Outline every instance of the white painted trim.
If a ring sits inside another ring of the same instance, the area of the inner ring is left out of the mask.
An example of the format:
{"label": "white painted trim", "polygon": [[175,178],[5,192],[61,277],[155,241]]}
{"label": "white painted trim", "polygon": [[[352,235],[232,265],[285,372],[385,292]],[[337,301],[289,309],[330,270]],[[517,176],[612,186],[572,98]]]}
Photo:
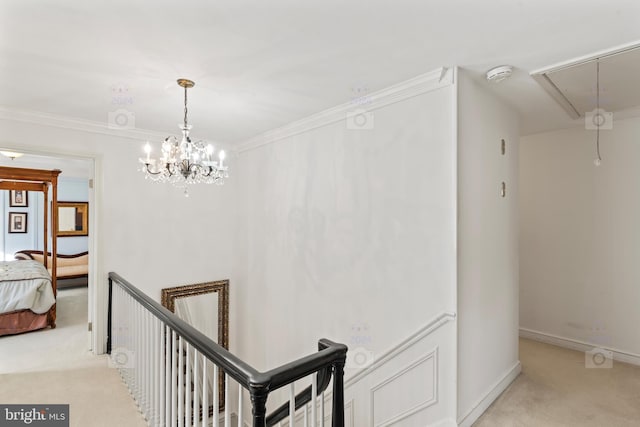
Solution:
{"label": "white painted trim", "polygon": [[640,366],[640,355],[616,349],[572,339],[562,337],[525,328],[520,328],[519,333],[520,337],[542,342],[577,351],[584,352],[589,351],[595,348],[601,348],[613,352],[613,360]]}
{"label": "white painted trim", "polygon": [[274,142],[346,119],[349,112],[355,110],[362,109],[370,111],[453,84],[454,80],[454,74],[451,68],[442,67],[373,93],[366,95],[366,102],[362,104],[348,102],[317,113],[279,128],[269,131],[240,143],[235,146],[238,153],[246,151]]}
{"label": "white painted trim", "polygon": [[[439,361],[437,345],[433,350],[426,354],[422,357],[371,388],[369,397],[370,415],[371,423],[378,427],[389,427],[412,415],[421,411],[437,403],[438,401],[438,367]],[[375,392],[397,379],[416,367],[430,359],[433,359],[433,383],[432,398],[418,404],[413,407],[378,424],[375,424],[375,407],[374,403],[375,397]]]}
{"label": "white painted trim", "polygon": [[484,397],[479,400],[465,416],[459,418],[458,423],[460,427],[471,427],[487,409],[504,391],[515,379],[521,373],[521,365],[519,361],[514,364],[512,368],[508,369],[500,379],[485,393]]}
{"label": "white painted trim", "polygon": [[367,375],[380,367],[390,360],[394,358],[416,343],[442,326],[456,318],[456,313],[445,312],[437,316],[413,334],[390,349],[379,357],[376,357],[375,361],[369,366],[361,370],[345,380],[344,385],[345,389],[357,383]]}
{"label": "white painted trim", "polygon": [[88,245],[89,249],[89,275],[88,279],[89,287],[89,317],[88,321],[92,323],[92,337],[91,350],[95,356],[106,352],[106,335],[107,317],[106,312],[108,297],[106,281],[106,273],[103,273],[104,267],[102,263],[100,237],[101,230],[99,213],[101,209],[102,191],[102,155],[91,152],[72,152],[58,149],[51,146],[36,147],[26,150],[10,144],[1,145],[9,149],[14,148],[26,154],[87,160],[93,163],[88,179],[93,179],[94,188],[89,190],[89,204],[90,208]]}
{"label": "white painted trim", "polygon": [[611,48],[598,51],[571,59],[538,69],[531,71],[529,75],[543,74],[577,66],[596,59],[616,55],[634,49],[640,48],[640,40],[628,43],[627,43]]}
{"label": "white painted trim", "polygon": [[15,109],[5,106],[0,106],[0,119],[66,129],[79,131],[96,134],[100,134],[112,136],[124,139],[131,139],[139,141],[144,140],[163,140],[167,135],[156,131],[142,129],[115,129],[109,128],[107,121],[103,122],[99,122],[88,120],[68,117],[36,111]]}

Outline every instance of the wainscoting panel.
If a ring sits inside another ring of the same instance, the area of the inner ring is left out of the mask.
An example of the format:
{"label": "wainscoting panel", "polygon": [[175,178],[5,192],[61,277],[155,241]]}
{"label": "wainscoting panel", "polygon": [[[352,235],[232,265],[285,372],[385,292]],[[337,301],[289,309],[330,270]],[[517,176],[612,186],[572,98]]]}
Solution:
{"label": "wainscoting panel", "polygon": [[[438,402],[437,374],[438,360],[438,348],[435,349],[408,367],[403,369],[374,387],[371,392],[370,404],[371,408],[371,418],[375,427],[385,427],[390,426]],[[418,393],[407,394],[407,390],[418,390]]]}
{"label": "wainscoting panel", "polygon": [[[393,426],[412,427],[441,426],[455,426],[456,402],[456,331],[455,314],[442,313],[422,328],[383,354],[375,355],[373,363],[364,369],[347,369],[345,384],[345,426],[353,426],[388,427]],[[330,410],[331,394],[325,393],[326,408]],[[330,413],[325,413],[325,420],[330,420]]]}

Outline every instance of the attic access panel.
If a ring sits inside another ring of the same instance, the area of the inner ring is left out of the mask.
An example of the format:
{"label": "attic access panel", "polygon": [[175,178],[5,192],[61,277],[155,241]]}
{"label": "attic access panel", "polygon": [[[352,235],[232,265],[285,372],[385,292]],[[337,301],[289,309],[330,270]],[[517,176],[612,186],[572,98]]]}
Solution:
{"label": "attic access panel", "polygon": [[596,108],[596,64],[599,57],[600,64],[600,108],[612,112],[640,106],[640,85],[638,79],[640,75],[640,46],[635,46],[601,53],[545,69],[532,72],[532,76],[565,110],[574,119],[578,119]]}

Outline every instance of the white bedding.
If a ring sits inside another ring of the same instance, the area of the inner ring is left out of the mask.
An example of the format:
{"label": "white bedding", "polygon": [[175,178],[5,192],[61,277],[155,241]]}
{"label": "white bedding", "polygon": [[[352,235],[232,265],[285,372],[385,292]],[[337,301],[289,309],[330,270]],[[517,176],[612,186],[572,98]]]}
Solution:
{"label": "white bedding", "polygon": [[22,261],[0,262],[0,314],[25,309],[29,309],[38,314],[46,313],[53,305],[55,301],[50,275],[43,265],[37,261],[33,261],[21,260]]}

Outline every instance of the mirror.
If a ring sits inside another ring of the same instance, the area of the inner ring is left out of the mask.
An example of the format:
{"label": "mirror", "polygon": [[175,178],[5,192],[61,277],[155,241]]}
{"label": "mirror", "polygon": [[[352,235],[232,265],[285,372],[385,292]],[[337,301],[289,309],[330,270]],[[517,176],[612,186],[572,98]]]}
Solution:
{"label": "mirror", "polygon": [[60,201],[58,204],[58,230],[57,234],[59,237],[76,236],[88,236],[88,202],[64,202]]}
{"label": "mirror", "polygon": [[[217,281],[162,289],[161,304],[174,313],[180,318],[226,349],[228,349],[228,315],[229,307],[228,280]],[[224,373],[220,369],[218,379],[219,411],[224,411]],[[189,358],[191,367],[198,362],[198,372],[203,372],[201,356],[195,360],[193,350],[189,354],[184,356]],[[213,365],[208,363],[207,368],[208,375],[207,382],[213,385]],[[202,378],[195,378],[192,387],[202,388]],[[213,390],[209,390],[208,403],[213,402]],[[213,405],[209,409],[209,416],[213,415]],[[200,406],[200,416],[202,419],[202,400]]]}

